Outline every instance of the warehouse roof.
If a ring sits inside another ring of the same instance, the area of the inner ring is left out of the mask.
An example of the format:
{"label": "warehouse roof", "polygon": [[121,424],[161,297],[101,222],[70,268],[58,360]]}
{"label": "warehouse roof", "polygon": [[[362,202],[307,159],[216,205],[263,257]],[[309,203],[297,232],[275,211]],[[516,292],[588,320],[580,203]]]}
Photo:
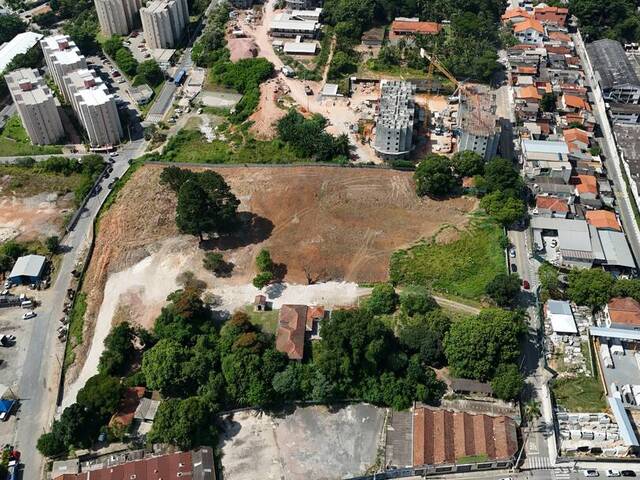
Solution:
{"label": "warehouse roof", "polygon": [[24,54],[36,45],[43,36],[42,34],[31,32],[24,32],[17,35],[10,41],[3,44],[0,48],[0,72],[3,72],[12,60],[19,54]]}
{"label": "warehouse roof", "polygon": [[628,414],[625,409],[620,398],[612,397],[608,397],[608,401],[618,426],[620,435],[626,447],[627,446],[638,446],[639,444]]}
{"label": "warehouse roof", "polygon": [[284,52],[290,54],[315,54],[317,49],[317,44],[313,42],[303,43],[305,42],[289,42],[284,44]]}
{"label": "warehouse roof", "polygon": [[40,255],[27,255],[17,259],[9,276],[10,278],[26,276],[31,277],[38,277],[42,272],[46,258]]}
{"label": "warehouse roof", "polygon": [[620,339],[640,341],[640,330],[623,329],[617,328],[595,327],[590,327],[589,331],[591,336],[598,337]]}
{"label": "warehouse roof", "polygon": [[541,230],[554,230],[558,232],[558,237],[560,248],[564,250],[569,250],[587,252],[592,252],[593,248],[589,227],[586,221],[581,220],[558,218],[533,217],[531,220],[531,228]]}
{"label": "warehouse roof", "polygon": [[546,312],[555,333],[562,334],[577,334],[578,332],[570,305],[568,301],[548,300],[545,306]]}
{"label": "warehouse roof", "polygon": [[630,268],[636,268],[636,265],[628,244],[624,233],[610,230],[598,230],[598,234],[603,250],[607,265]]}
{"label": "warehouse roof", "polygon": [[589,44],[586,48],[592,65],[598,77],[601,87],[606,90],[616,86],[629,84],[634,85],[640,85],[640,81],[620,42],[608,39],[602,39]]}
{"label": "warehouse roof", "polygon": [[557,154],[561,155],[570,153],[567,144],[563,141],[530,140],[523,140],[523,149],[526,153],[530,152],[541,153],[546,153]]}

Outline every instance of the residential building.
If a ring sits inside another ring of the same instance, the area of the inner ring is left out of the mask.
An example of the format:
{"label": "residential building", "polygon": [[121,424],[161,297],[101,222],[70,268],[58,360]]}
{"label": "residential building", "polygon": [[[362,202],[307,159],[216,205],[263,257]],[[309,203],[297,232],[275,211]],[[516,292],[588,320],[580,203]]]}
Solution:
{"label": "residential building", "polygon": [[379,157],[388,160],[407,158],[413,148],[413,131],[416,118],[416,106],[414,100],[416,88],[411,82],[382,80],[379,112],[376,124],[376,133],[373,147]]}
{"label": "residential building", "polygon": [[462,378],[451,378],[450,387],[453,392],[457,394],[468,395],[476,395],[488,397],[492,397],[494,394],[492,387],[489,383],[481,382],[480,381]]}
{"label": "residential building", "polygon": [[322,8],[317,8],[313,9],[292,9],[289,14],[293,17],[298,18],[309,21],[320,22],[320,18],[322,13]]}
{"label": "residential building", "polygon": [[568,146],[570,153],[585,151],[589,149],[590,141],[590,137],[588,132],[579,128],[572,128],[563,130],[563,136]]}
{"label": "residential building", "polygon": [[143,30],[144,37],[148,48],[155,49],[167,49],[174,48],[180,41],[189,19],[188,5],[186,0],[154,0],[146,6],[140,9],[140,14]]}
{"label": "residential building", "polygon": [[442,29],[442,25],[435,22],[422,22],[417,19],[401,18],[396,18],[392,23],[389,29],[389,39],[390,43],[395,45],[404,39],[407,42],[412,43],[416,36],[421,35],[438,35]]}
{"label": "residential building", "polygon": [[522,43],[526,44],[541,45],[544,39],[545,33],[544,26],[539,21],[529,18],[521,22],[516,23],[513,27],[514,36]]}
{"label": "residential building", "polygon": [[94,0],[97,14],[102,33],[108,37],[115,35],[127,35],[132,31],[137,21],[139,11],[142,6],[142,0]]}
{"label": "residential building", "polygon": [[17,55],[25,54],[32,48],[37,45],[39,41],[43,38],[43,35],[35,32],[27,31],[16,35],[13,39],[0,46],[0,72],[4,72],[6,68]]}
{"label": "residential building", "polygon": [[417,407],[413,413],[413,460],[414,466],[464,463],[467,458],[479,458],[483,459],[466,463],[475,463],[490,464],[497,461],[512,462],[517,452],[518,446],[516,424],[512,418],[505,416],[491,416],[424,407]]}
{"label": "residential building", "polygon": [[64,135],[64,131],[54,96],[37,70],[33,69],[20,69],[7,74],[5,78],[8,88],[24,127],[33,145],[56,144]]}
{"label": "residential building", "polygon": [[297,41],[284,43],[283,50],[285,54],[292,55],[316,55],[318,46],[316,42],[303,42],[301,37],[297,37],[296,40]]}
{"label": "residential building", "polygon": [[578,331],[570,303],[567,301],[551,300],[546,301],[544,308],[545,316],[550,323],[555,334],[562,335],[568,334],[577,335]]}
{"label": "residential building", "polygon": [[502,23],[506,25],[510,24],[513,25],[523,22],[531,18],[531,14],[525,9],[521,7],[511,7],[506,9],[505,13],[501,17]]}
{"label": "residential building", "polygon": [[622,231],[621,227],[615,212],[607,210],[590,210],[585,213],[585,220],[591,225],[599,229],[605,230]]}
{"label": "residential building", "polygon": [[563,27],[564,25],[565,27],[568,14],[568,8],[564,7],[557,7],[540,4],[534,7],[533,12],[533,18],[538,21],[544,24],[550,24]]}
{"label": "residential building", "polygon": [[323,306],[317,306],[295,305],[286,304],[281,306],[279,314],[278,325],[276,336],[276,349],[281,352],[285,353],[292,360],[302,360],[304,357],[304,343],[307,338],[314,340],[320,338],[320,322],[325,319],[329,312],[326,311]]}
{"label": "residential building", "polygon": [[592,111],[588,101],[584,98],[575,95],[565,94],[561,96],[560,101],[561,108],[566,112],[578,113],[582,111]]}
{"label": "residential building", "polygon": [[615,329],[640,330],[640,303],[632,298],[625,298],[617,297],[610,300],[604,309],[604,315],[606,327]]}
{"label": "residential building", "polygon": [[26,284],[27,285],[36,284],[41,281],[46,262],[46,257],[39,255],[30,254],[30,255],[19,257],[16,261],[7,279],[14,285]]}
{"label": "residential building", "polygon": [[[502,127],[495,114],[495,95],[489,91],[479,90],[474,93],[460,95],[456,131],[458,139],[458,151],[474,151],[488,161],[497,156],[502,136]],[[502,152],[507,159],[512,157],[509,152]]]}
{"label": "residential building", "polygon": [[566,218],[570,210],[567,198],[560,198],[556,196],[546,195],[536,195],[536,207],[533,213],[535,215],[558,218]]}
{"label": "residential building", "polygon": [[298,36],[311,39],[316,38],[320,31],[320,23],[314,20],[309,20],[295,16],[289,13],[280,13],[275,16],[269,26],[269,34],[274,37],[294,38]]}
{"label": "residential building", "polygon": [[525,164],[524,167],[525,171],[529,177],[546,176],[561,179],[564,184],[568,183],[572,170],[572,166],[568,159],[569,151],[568,145],[563,141],[525,140],[522,143],[522,153]]}
{"label": "residential building", "polygon": [[78,48],[68,35],[56,35],[43,38],[40,43],[49,72],[64,97],[68,101],[72,101],[67,87],[64,81],[64,77],[68,74],[76,70],[87,68],[86,58],[80,52]]}
{"label": "residential building", "polygon": [[376,27],[366,31],[362,34],[361,43],[366,46],[375,47],[382,46],[384,40],[385,34],[385,28]]}
{"label": "residential building", "polygon": [[635,104],[640,103],[640,80],[624,50],[623,46],[617,40],[603,39],[594,42],[586,46],[588,54],[605,101],[618,103]]}
{"label": "residential building", "polygon": [[108,91],[107,87],[93,71],[81,68],[65,76],[64,81],[68,88],[72,106],[77,116],[87,133],[91,146],[111,146],[118,144],[123,134],[115,98]]}
{"label": "residential building", "polygon": [[[89,470],[77,473],[63,473],[57,476],[52,476],[52,480],[121,480],[126,479],[149,480],[185,478],[192,480],[216,480],[216,475],[212,447],[201,447],[200,449],[187,452],[181,452],[149,457],[114,465],[113,461],[119,458],[127,458],[123,455],[113,456],[112,461],[101,463],[93,462]],[[53,472],[59,472],[62,470],[54,466]]]}

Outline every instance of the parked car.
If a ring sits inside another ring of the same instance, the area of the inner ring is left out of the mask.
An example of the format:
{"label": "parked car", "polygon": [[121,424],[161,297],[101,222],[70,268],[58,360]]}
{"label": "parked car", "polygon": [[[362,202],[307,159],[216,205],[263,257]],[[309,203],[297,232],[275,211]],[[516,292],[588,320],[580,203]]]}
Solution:
{"label": "parked car", "polygon": [[2,289],[1,295],[7,295],[9,294],[9,290],[8,289],[4,289],[3,291]]}
{"label": "parked car", "polygon": [[32,311],[27,311],[29,312],[24,313],[22,317],[24,320],[29,319],[37,316],[36,312]]}
{"label": "parked car", "polygon": [[114,152],[110,152],[109,155],[112,157],[117,157],[119,155],[117,151],[112,151]]}
{"label": "parked car", "polygon": [[304,90],[307,96],[308,94],[309,96],[314,94],[313,90],[307,85],[304,86]]}
{"label": "parked car", "polygon": [[1,336],[0,337],[0,345],[4,347],[9,347],[14,345],[16,340],[16,339],[15,335],[3,335]]}
{"label": "parked car", "polygon": [[635,471],[631,470],[622,470],[621,472],[621,476],[628,477],[635,477],[636,475]]}
{"label": "parked car", "polygon": [[511,272],[515,273],[517,272],[517,268],[516,264],[511,264]]}
{"label": "parked car", "polygon": [[619,470],[609,469],[607,470],[606,471],[606,476],[609,477],[618,477],[621,475]]}
{"label": "parked car", "polygon": [[523,280],[522,283],[522,285],[523,289],[528,290],[530,289],[530,284],[527,280]]}
{"label": "parked car", "polygon": [[12,284],[9,280],[6,280],[4,283],[4,288],[6,289],[11,288]]}
{"label": "parked car", "polygon": [[121,76],[121,74],[117,71],[113,71],[112,74],[113,77],[116,78]]}
{"label": "parked car", "polygon": [[511,248],[509,252],[509,256],[512,258],[516,258],[516,253],[515,249]]}
{"label": "parked car", "polygon": [[593,469],[583,470],[583,475],[586,477],[599,477],[599,473],[597,470]]}

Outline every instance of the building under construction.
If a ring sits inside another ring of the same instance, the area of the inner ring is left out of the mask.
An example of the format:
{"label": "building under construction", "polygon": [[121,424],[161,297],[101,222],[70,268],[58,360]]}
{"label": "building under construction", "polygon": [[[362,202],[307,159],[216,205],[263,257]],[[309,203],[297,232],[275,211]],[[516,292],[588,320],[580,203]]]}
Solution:
{"label": "building under construction", "polygon": [[494,158],[497,154],[501,138],[501,128],[495,113],[496,106],[495,94],[488,89],[482,91],[480,86],[467,86],[460,89],[458,117],[458,123],[456,129],[458,140],[458,151],[473,151],[483,156],[486,161]]}
{"label": "building under construction", "polygon": [[408,157],[413,147],[413,131],[416,119],[416,108],[414,97],[416,89],[414,85],[408,82],[382,80],[381,87],[380,106],[376,126],[376,137],[373,147],[378,156],[386,160],[404,159]]}

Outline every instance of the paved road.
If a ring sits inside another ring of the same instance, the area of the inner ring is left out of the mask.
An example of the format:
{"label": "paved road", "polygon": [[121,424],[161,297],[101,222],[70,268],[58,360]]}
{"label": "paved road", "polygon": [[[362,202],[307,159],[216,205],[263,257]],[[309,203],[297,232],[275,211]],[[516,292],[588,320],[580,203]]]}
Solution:
{"label": "paved road", "polygon": [[[102,181],[103,189],[98,195],[90,199],[75,228],[63,240],[63,245],[70,249],[62,258],[55,282],[47,296],[50,300],[38,309],[37,328],[33,328],[28,348],[23,372],[16,392],[22,401],[18,415],[17,430],[14,444],[22,453],[22,460],[24,464],[24,479],[39,479],[45,462],[36,449],[37,438],[50,426],[55,410],[60,370],[60,359],[56,360],[56,347],[58,343],[56,336],[57,320],[63,316],[63,307],[66,300],[66,290],[70,286],[72,277],[71,272],[79,261],[90,241],[93,222],[109,191],[107,185],[112,179],[106,179]],[[123,146],[113,166],[112,178],[116,176],[121,177],[129,167],[128,159],[139,157],[143,152],[145,145],[144,141],[136,141]]]}
{"label": "paved road", "polygon": [[583,42],[580,36],[572,35],[573,39],[584,69],[587,84],[591,87],[593,111],[604,137],[598,140],[604,152],[608,177],[613,181],[617,210],[620,215],[627,238],[633,252],[636,262],[640,262],[640,230],[637,224],[629,195],[616,144],[606,112],[606,108],[598,86]]}

